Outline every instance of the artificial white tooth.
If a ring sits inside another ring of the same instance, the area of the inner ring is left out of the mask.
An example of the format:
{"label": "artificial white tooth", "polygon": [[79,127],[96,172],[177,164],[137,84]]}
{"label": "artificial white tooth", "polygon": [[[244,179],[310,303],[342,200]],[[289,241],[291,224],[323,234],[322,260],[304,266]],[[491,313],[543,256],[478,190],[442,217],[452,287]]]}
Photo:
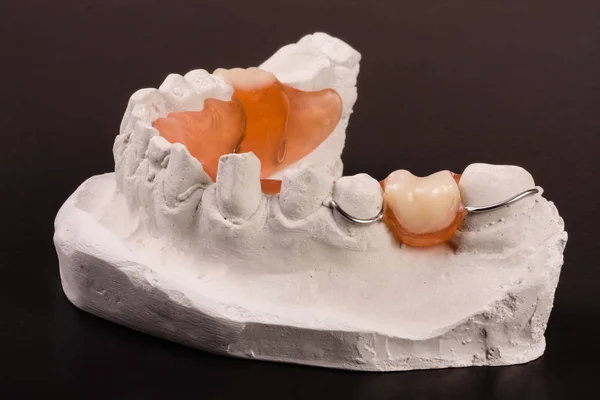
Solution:
{"label": "artificial white tooth", "polygon": [[296,168],[288,169],[284,172],[281,189],[279,197],[279,202],[281,211],[289,220],[300,220],[315,212],[321,207],[323,202],[331,193],[334,178],[330,175],[313,166],[309,168]]}
{"label": "artificial white tooth", "polygon": [[168,207],[174,207],[180,202],[184,201],[197,189],[203,188],[212,183],[210,178],[204,171],[201,163],[189,153],[188,149],[183,144],[175,143],[171,148],[169,164],[166,169],[164,184],[164,195],[166,203]]}
{"label": "artificial white tooth", "polygon": [[212,75],[203,69],[196,69],[198,70],[193,70],[187,73],[184,77],[188,82],[196,91],[198,93],[202,95],[203,99],[212,98],[224,101],[230,101],[233,94],[233,88],[220,78]]}
{"label": "artificial white tooth", "polygon": [[134,174],[141,162],[145,157],[151,138],[159,135],[158,131],[150,125],[139,120],[135,125],[129,141],[130,144],[126,151],[126,159],[124,167],[126,176],[130,176]]}
{"label": "artificial white tooth", "polygon": [[394,214],[395,218],[401,226],[409,232],[416,234],[424,234],[436,232],[448,228],[455,220],[461,209],[461,200],[460,191],[453,174],[449,170],[440,171],[425,177],[418,177],[406,170],[395,170],[385,180],[385,188],[384,197],[386,204]]}
{"label": "artificial white tooth", "polygon": [[[521,167],[517,166],[476,163],[468,166],[460,177],[459,186],[463,203],[467,206],[482,206],[497,203],[529,189],[535,188],[535,183],[530,173]],[[540,193],[522,199],[510,206],[480,214],[468,214],[460,229],[464,231],[474,231],[493,224],[510,218],[532,207],[542,194]]]}
{"label": "artificial white tooth", "polygon": [[225,219],[230,220],[235,223],[240,223],[251,217],[257,209],[262,199],[262,193],[260,181],[260,160],[252,153],[243,153],[241,154],[229,154],[221,156],[219,163],[216,182],[216,189],[217,203],[220,213]]}
{"label": "artificial white tooth", "polygon": [[250,67],[248,68],[234,68],[228,69],[218,68],[212,73],[215,77],[220,78],[232,86],[240,90],[249,91],[265,87],[276,83],[277,79],[273,73],[257,67]]}
{"label": "artificial white tooth", "polygon": [[169,74],[159,88],[159,90],[171,105],[174,111],[199,111],[203,109],[204,105],[204,99],[203,95],[195,90],[183,76],[176,74]]}
{"label": "artificial white tooth", "polygon": [[[363,173],[352,176],[348,176],[338,179],[333,187],[332,198],[343,210],[355,218],[364,219],[370,219],[376,217],[381,211],[383,204],[383,191],[378,181],[366,174]],[[338,221],[344,220],[339,215],[335,214]]]}

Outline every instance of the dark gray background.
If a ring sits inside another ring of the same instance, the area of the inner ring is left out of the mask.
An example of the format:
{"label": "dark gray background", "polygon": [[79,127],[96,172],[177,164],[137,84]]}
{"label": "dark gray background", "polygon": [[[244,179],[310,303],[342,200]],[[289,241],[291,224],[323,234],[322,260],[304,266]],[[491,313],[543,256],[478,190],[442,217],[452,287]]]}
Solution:
{"label": "dark gray background", "polygon": [[[596,0],[507,0],[367,1],[341,0],[265,1],[261,0],[197,1],[72,0],[44,1],[1,0],[0,5],[0,70],[1,194],[0,369],[0,390],[16,398],[35,393],[59,393],[84,398],[229,398],[259,395],[266,397],[351,399],[398,398],[565,398],[596,387],[600,307],[598,258],[599,204],[598,198],[600,134],[600,3]],[[570,236],[565,263],[548,332],[548,351],[542,359],[523,366],[379,374],[354,373],[216,357],[137,333],[86,314],[69,305],[60,288],[57,262],[52,243],[53,219],[61,204],[86,177],[114,169],[111,147],[129,96],[140,87],[157,87],[169,72],[184,73],[191,69],[257,65],[281,46],[314,31],[324,31],[344,39],[362,53],[359,96],[350,125],[344,158],[346,175],[365,172],[379,179],[401,167],[423,175],[445,168],[460,172],[471,162],[518,164],[529,170],[564,217]]]}

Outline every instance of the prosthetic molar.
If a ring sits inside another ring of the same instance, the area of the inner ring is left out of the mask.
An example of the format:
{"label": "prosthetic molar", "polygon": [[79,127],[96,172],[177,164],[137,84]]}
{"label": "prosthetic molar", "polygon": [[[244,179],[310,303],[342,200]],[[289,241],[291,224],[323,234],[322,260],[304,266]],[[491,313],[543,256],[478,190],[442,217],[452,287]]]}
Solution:
{"label": "prosthetic molar", "polygon": [[[207,99],[203,111],[190,111],[170,113],[166,118],[160,118],[155,121],[155,126],[162,136],[172,143],[183,143],[194,157],[201,161],[205,170],[212,180],[216,179],[219,156],[230,153],[252,152],[261,160],[261,178],[265,179],[306,156],[322,143],[332,132],[341,118],[342,108],[341,98],[335,90],[327,89],[311,92],[305,92],[279,82],[272,73],[258,68],[245,69],[235,68],[230,70],[218,69],[213,74],[220,77],[235,90],[230,101]],[[278,183],[266,182],[262,185],[271,193],[278,191]]]}
{"label": "prosthetic molar", "polygon": [[418,177],[405,170],[397,170],[388,176],[382,183],[384,191],[384,220],[397,239],[410,246],[421,247],[431,246],[449,240],[460,225],[466,213],[462,202],[458,182],[461,176],[448,171],[441,171],[425,177]]}

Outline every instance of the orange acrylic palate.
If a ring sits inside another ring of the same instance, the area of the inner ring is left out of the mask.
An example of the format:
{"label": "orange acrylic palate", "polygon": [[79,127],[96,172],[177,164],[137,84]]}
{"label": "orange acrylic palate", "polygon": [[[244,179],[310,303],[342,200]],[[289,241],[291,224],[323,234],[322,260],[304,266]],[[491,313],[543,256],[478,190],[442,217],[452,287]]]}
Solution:
{"label": "orange acrylic palate", "polygon": [[334,89],[325,89],[317,91],[302,91],[287,85],[283,84],[283,89],[289,101],[290,111],[283,139],[283,160],[276,165],[271,166],[273,173],[283,169],[298,161],[316,149],[333,131],[341,119],[342,109],[342,99]]}
{"label": "orange acrylic palate", "polygon": [[[250,89],[233,84],[234,93],[230,102],[211,99],[206,100],[204,109],[199,112],[189,111],[169,114],[169,117],[159,119],[154,123],[161,135],[172,143],[179,142],[185,144],[193,156],[200,160],[209,176],[215,181],[219,157],[233,152],[239,153],[252,152],[261,160],[261,178],[264,180],[306,156],[322,143],[333,131],[341,118],[342,102],[337,92],[331,89],[310,92],[302,91],[281,83],[274,78],[263,85]],[[271,183],[263,186],[271,192],[278,191],[278,185]]]}
{"label": "orange acrylic palate", "polygon": [[234,152],[241,142],[245,129],[246,119],[244,115],[244,110],[241,103],[237,101],[223,101],[215,99],[207,99],[204,104],[204,108],[200,111],[172,112],[165,118],[160,118],[155,121],[154,126],[165,139],[172,143],[181,143],[185,145],[192,156],[196,158],[201,162],[206,173],[215,181],[220,156]]}
{"label": "orange acrylic palate", "polygon": [[252,90],[241,90],[234,88],[233,98],[242,104],[246,119],[246,127],[243,138],[237,151],[239,153],[252,152],[261,160],[261,178],[267,178],[275,172],[278,164],[278,156],[287,122],[289,113],[289,104],[279,82],[275,81],[272,85]]}
{"label": "orange acrylic palate", "polygon": [[262,192],[269,195],[275,195],[279,193],[281,189],[282,182],[281,180],[271,179],[262,179],[260,180]]}

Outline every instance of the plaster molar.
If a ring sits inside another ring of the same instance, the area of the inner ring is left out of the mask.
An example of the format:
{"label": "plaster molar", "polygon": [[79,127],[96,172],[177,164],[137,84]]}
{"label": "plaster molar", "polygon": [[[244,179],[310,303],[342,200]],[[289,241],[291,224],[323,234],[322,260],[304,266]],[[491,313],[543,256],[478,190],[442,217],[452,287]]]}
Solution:
{"label": "plaster molar", "polygon": [[373,178],[366,174],[362,173],[352,176],[346,176],[337,180],[333,191],[332,197],[345,211],[359,219],[369,219],[376,215],[381,211],[383,202],[383,193],[379,183]]}
{"label": "plaster molar", "polygon": [[[335,201],[341,208],[354,217],[361,219],[370,219],[376,216],[382,211],[384,198],[382,189],[380,183],[373,178],[366,174],[362,173],[352,176],[346,176],[336,180],[332,193],[331,199]],[[381,245],[382,243],[389,244],[389,234],[384,228],[382,223],[379,230],[371,229],[366,229],[362,226],[351,223],[346,220],[338,214],[333,214],[337,224],[345,233],[351,237],[356,237],[358,242],[364,243],[365,247],[371,247]]]}
{"label": "plaster molar", "polygon": [[208,98],[212,98],[223,101],[230,101],[233,94],[233,88],[222,79],[220,77],[213,75],[202,69],[196,69],[198,70],[193,70],[187,73],[184,77],[189,85],[191,86],[206,99]]}
{"label": "plaster molar", "polygon": [[202,110],[205,98],[202,92],[195,90],[192,84],[184,77],[178,74],[170,74],[165,79],[158,89],[167,103],[172,105],[176,105],[177,108],[193,111],[197,111]]}
{"label": "plaster molar", "polygon": [[[452,240],[459,251],[486,253],[501,253],[524,247],[531,232],[530,220],[542,217],[538,214],[539,209],[538,205],[546,201],[542,196],[543,190],[539,187],[539,193],[525,198],[510,206],[487,213],[467,215]],[[528,189],[536,187],[534,180],[530,173],[518,166],[495,165],[476,163],[468,166],[461,176],[460,183],[461,195],[465,204],[474,205],[492,204]],[[510,235],[503,234],[507,225],[522,225],[522,229],[512,231]],[[562,220],[555,211],[546,217],[557,222]]]}
{"label": "plaster molar", "polygon": [[290,220],[303,220],[323,207],[323,202],[331,193],[333,185],[333,178],[329,175],[321,171],[317,168],[293,168],[285,171],[283,178],[281,190],[279,197],[279,206],[283,214]]}
{"label": "plaster molar", "polygon": [[[377,181],[365,174],[342,177],[341,157],[347,124],[356,98],[356,80],[361,55],[339,39],[317,32],[279,50],[256,71],[258,78],[236,82],[240,75],[196,70],[183,75],[169,75],[159,89],[140,90],[131,97],[114,145],[115,173],[90,178],[66,201],[56,218],[54,236],[65,294],[76,306],[105,318],[151,334],[226,355],[357,370],[375,371],[524,363],[540,356],[545,348],[544,333],[552,305],[567,236],[555,206],[539,194],[493,214],[467,215],[449,246],[445,244],[422,249],[400,246],[383,223],[353,226],[328,207],[332,199],[355,217],[369,219],[381,211],[385,193]],[[272,76],[292,88],[313,91],[333,88],[342,100],[341,118],[332,133],[314,151],[270,177],[282,180],[279,194],[265,193],[259,160],[252,152],[221,155],[214,179],[184,144],[168,142],[155,128],[155,121],[176,112],[202,112],[214,101],[230,102],[235,94],[232,85],[254,85],[261,77],[272,83]],[[479,205],[493,203],[535,185],[530,175],[520,167],[473,164],[463,171],[459,187],[464,204]]]}

